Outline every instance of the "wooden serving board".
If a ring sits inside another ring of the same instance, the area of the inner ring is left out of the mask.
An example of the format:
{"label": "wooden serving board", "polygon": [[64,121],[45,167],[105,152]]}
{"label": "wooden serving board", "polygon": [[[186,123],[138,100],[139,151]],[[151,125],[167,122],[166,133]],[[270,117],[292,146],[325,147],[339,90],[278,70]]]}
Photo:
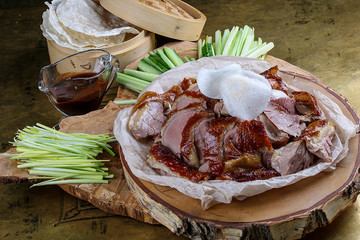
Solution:
{"label": "wooden serving board", "polygon": [[[262,194],[239,201],[235,200],[230,204],[219,204],[205,211],[201,207],[199,201],[188,197],[171,188],[159,186],[139,179],[133,175],[120,150],[117,157],[113,158],[106,154],[101,158],[108,157],[112,160],[109,164],[109,171],[115,174],[108,184],[102,184],[60,185],[65,191],[81,199],[86,200],[102,210],[115,214],[127,216],[149,223],[161,223],[177,235],[181,234],[193,238],[201,237],[205,239],[298,239],[317,228],[328,224],[341,212],[355,201],[360,189],[359,170],[360,161],[359,150],[359,135],[350,141],[350,151],[348,155],[333,172],[321,173],[313,177],[305,179],[295,184],[282,188],[268,191]],[[61,130],[65,132],[82,132],[94,134],[101,133],[113,133],[113,122],[119,111],[123,108],[111,102],[105,108],[82,116],[68,117],[61,122]],[[347,116],[354,122],[359,124],[359,119],[345,99],[335,92],[321,84],[319,79],[310,73],[275,57],[267,56],[266,60],[272,65],[277,65],[288,74],[301,78],[320,90],[337,102]],[[28,181],[28,176],[25,171],[17,169],[14,161],[0,155],[0,167],[1,171],[0,182],[4,183]],[[196,42],[177,42],[166,45],[176,50],[182,56],[195,57]],[[129,90],[119,87],[117,99],[134,99],[137,95]],[[136,62],[127,67],[132,68],[136,67]],[[114,149],[118,148],[115,143]]]}
{"label": "wooden serving board", "polygon": [[[198,200],[189,197],[174,189],[153,184],[138,178],[132,173],[123,155],[121,155],[125,176],[138,201],[142,203],[143,207],[151,211],[154,218],[173,232],[180,235],[182,234],[191,238],[212,239],[298,239],[313,231],[317,228],[328,224],[343,210],[354,202],[359,192],[359,167],[360,163],[359,150],[359,135],[350,141],[350,154],[340,163],[335,171],[328,173],[321,173],[313,177],[305,179],[295,184],[283,188],[271,190],[253,197],[248,198],[243,201],[234,200],[231,204],[219,204],[207,210],[203,210]],[[277,65],[285,74],[295,77],[328,96],[340,106],[345,115],[355,123],[359,125],[359,118],[345,99],[332,90],[326,87],[312,74],[306,71],[277,58],[267,56],[266,60],[273,66]],[[170,43],[168,46],[175,49],[179,49],[180,55],[194,57],[192,49],[197,48],[193,42]],[[137,61],[128,66],[128,68],[136,69]]]}

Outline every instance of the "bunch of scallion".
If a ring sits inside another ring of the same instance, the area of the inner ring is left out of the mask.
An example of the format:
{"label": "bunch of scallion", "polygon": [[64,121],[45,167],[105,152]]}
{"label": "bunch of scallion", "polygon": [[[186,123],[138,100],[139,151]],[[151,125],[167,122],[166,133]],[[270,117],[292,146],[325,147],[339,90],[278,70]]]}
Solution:
{"label": "bunch of scallion", "polygon": [[[256,40],[255,39],[254,29],[246,25],[242,28],[235,26],[230,30],[226,29],[223,33],[219,30],[215,31],[214,43],[212,36],[208,36],[204,39],[199,39],[197,43],[198,58],[215,56],[220,55],[229,55],[264,59],[266,55],[275,45],[271,42],[267,43],[262,41],[260,37]],[[124,73],[118,73],[117,79],[117,83],[125,86],[126,87],[139,93],[152,81],[161,74],[169,70],[186,62],[195,60],[194,58],[184,57],[185,61],[177,54],[175,50],[167,47],[155,51],[149,52],[149,56],[142,58],[137,66],[137,70],[124,69]],[[116,101],[117,104],[129,104],[137,102],[133,99],[131,102],[127,101]]]}
{"label": "bunch of scallion", "polygon": [[231,30],[227,29],[222,33],[219,29],[215,32],[214,43],[212,36],[208,36],[204,39],[199,39],[197,49],[198,47],[198,58],[222,55],[240,56],[244,57],[264,59],[268,51],[270,51],[275,45],[271,42],[267,43],[262,41],[260,37],[256,40],[255,39],[254,28],[250,28],[250,27],[246,25],[242,28],[235,26]]}
{"label": "bunch of scallion", "polygon": [[175,50],[168,47],[164,47],[160,49],[147,53],[150,55],[145,57],[140,60],[137,66],[137,70],[125,69],[123,73],[118,73],[117,78],[117,83],[123,85],[128,88],[132,90],[137,92],[141,92],[149,83],[161,74],[169,70],[186,62],[195,60],[194,58],[184,57],[184,60],[179,56]]}
{"label": "bunch of scallion", "polygon": [[105,134],[93,135],[81,133],[64,133],[40,124],[36,124],[36,126],[30,126],[18,131],[12,144],[16,147],[17,154],[6,154],[13,159],[18,160],[18,168],[23,168],[28,170],[29,174],[37,175],[29,179],[43,179],[44,181],[34,184],[30,187],[38,186],[60,184],[106,183],[108,183],[108,178],[113,178],[113,174],[108,174],[108,168],[104,167],[104,162],[110,160],[97,160],[95,157],[105,149],[111,156],[115,155],[108,143],[115,141],[115,138]]}

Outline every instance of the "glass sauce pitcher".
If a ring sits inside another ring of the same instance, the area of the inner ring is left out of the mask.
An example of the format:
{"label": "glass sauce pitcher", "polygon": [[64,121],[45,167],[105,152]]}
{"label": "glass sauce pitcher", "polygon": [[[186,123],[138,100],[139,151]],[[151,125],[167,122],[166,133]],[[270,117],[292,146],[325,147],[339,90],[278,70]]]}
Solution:
{"label": "glass sauce pitcher", "polygon": [[49,100],[59,112],[66,116],[81,115],[97,109],[100,107],[103,98],[116,77],[119,69],[119,63],[117,58],[105,50],[95,49],[81,52],[74,54],[54,63],[42,68],[40,72],[40,79],[38,85],[39,89],[46,94]]}

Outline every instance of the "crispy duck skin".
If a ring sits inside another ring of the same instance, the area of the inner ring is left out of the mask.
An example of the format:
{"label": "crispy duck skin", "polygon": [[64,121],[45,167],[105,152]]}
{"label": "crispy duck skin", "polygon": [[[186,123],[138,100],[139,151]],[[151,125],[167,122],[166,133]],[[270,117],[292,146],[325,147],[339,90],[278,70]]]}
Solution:
{"label": "crispy duck skin", "polygon": [[171,105],[178,96],[180,95],[196,82],[196,79],[192,78],[185,78],[180,85],[176,85],[164,93],[160,94],[152,91],[148,91],[143,94],[138,98],[137,102],[132,109],[132,112],[128,124],[129,129],[137,140],[156,136],[160,131],[162,125],[166,119],[165,113],[171,108]]}
{"label": "crispy duck skin", "polygon": [[163,113],[164,109],[163,102],[151,101],[146,103],[140,108],[133,112],[133,113],[130,117],[128,122],[128,126],[134,137],[138,140],[158,135],[165,121],[165,116]]}
{"label": "crispy duck skin", "polygon": [[318,117],[318,118],[322,116],[322,112],[317,103],[316,98],[309,93],[304,91],[293,91],[292,94],[294,96],[295,102],[295,106],[297,110],[300,114],[305,115],[311,117]]}
{"label": "crispy duck skin", "polygon": [[263,125],[260,121],[252,120],[248,121],[237,122],[235,127],[225,136],[224,145],[224,153],[223,157],[225,162],[226,171],[230,172],[236,169],[229,169],[228,166],[234,166],[244,168],[257,168],[270,166],[270,162],[273,148]]}
{"label": "crispy duck skin", "polygon": [[269,119],[264,113],[260,114],[258,118],[263,124],[267,134],[274,149],[276,149],[286,145],[288,142],[290,138],[290,137],[287,133],[283,131],[278,129]]}
{"label": "crispy duck skin", "polygon": [[300,136],[303,127],[300,123],[300,116],[296,114],[294,106],[290,107],[291,103],[294,105],[295,103],[294,99],[288,98],[281,98],[279,99],[271,99],[269,103],[264,111],[264,113],[277,128],[293,136]]}
{"label": "crispy duck skin", "polygon": [[281,78],[277,73],[278,71],[278,66],[275,66],[261,73],[260,75],[264,76],[269,82],[272,88],[273,89],[282,91],[287,94],[288,94],[288,88]]}
{"label": "crispy duck skin", "polygon": [[313,154],[322,159],[328,162],[331,162],[331,152],[332,140],[335,134],[335,127],[333,123],[327,120],[317,120],[309,125],[302,133],[301,138],[305,140],[307,149]]}
{"label": "crispy duck skin", "polygon": [[224,170],[222,159],[223,153],[223,139],[226,132],[232,128],[238,120],[236,117],[222,117],[220,118],[214,119],[210,122],[209,129],[205,132],[204,137],[204,145],[202,149],[203,159],[204,157],[204,162],[207,162],[209,167],[209,171],[212,175],[217,176],[221,175]]}
{"label": "crispy duck skin", "polygon": [[217,180],[231,180],[239,182],[245,182],[257,180],[263,180],[278,176],[280,176],[278,172],[274,170],[270,170],[263,167],[262,168],[254,169],[238,169],[230,173],[225,173],[218,177]]}
{"label": "crispy duck skin", "polygon": [[168,175],[177,176],[188,179],[195,182],[209,178],[209,174],[200,172],[195,169],[191,167],[179,158],[172,153],[169,149],[158,142],[155,142],[151,147],[151,149],[148,155],[148,162],[152,167],[163,171],[167,173]]}
{"label": "crispy duck skin", "polygon": [[176,98],[171,107],[171,111],[177,111],[187,107],[188,106],[193,104],[198,103],[204,108],[207,108],[207,103],[210,99],[204,96],[200,91],[197,84],[195,83],[190,86],[180,95]]}
{"label": "crispy duck skin", "polygon": [[[164,146],[168,147],[176,156],[181,157],[181,146],[183,137],[181,136],[188,130],[185,128],[189,120],[196,114],[204,110],[198,102],[197,104],[189,106],[178,111],[174,111],[169,114],[167,119],[163,125],[160,131],[160,140]],[[199,162],[194,159],[190,159],[189,163],[194,166],[199,166]]]}
{"label": "crispy duck skin", "polygon": [[214,117],[214,113],[209,111],[204,111],[196,113],[186,122],[186,124],[181,135],[181,144],[180,148],[181,154],[185,161],[189,163],[192,166],[199,167],[200,165],[200,161],[195,144],[195,136],[196,128],[198,128],[201,122],[210,119]]}

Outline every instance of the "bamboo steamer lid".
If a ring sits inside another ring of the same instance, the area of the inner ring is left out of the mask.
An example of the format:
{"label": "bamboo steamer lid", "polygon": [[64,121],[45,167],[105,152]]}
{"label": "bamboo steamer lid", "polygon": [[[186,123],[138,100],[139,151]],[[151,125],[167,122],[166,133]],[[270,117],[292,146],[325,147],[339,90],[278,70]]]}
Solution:
{"label": "bamboo steamer lid", "polygon": [[206,21],[206,16],[195,8],[180,0],[100,0],[100,4],[108,11],[133,24],[154,33],[171,38],[180,40],[195,41],[199,39]]}

